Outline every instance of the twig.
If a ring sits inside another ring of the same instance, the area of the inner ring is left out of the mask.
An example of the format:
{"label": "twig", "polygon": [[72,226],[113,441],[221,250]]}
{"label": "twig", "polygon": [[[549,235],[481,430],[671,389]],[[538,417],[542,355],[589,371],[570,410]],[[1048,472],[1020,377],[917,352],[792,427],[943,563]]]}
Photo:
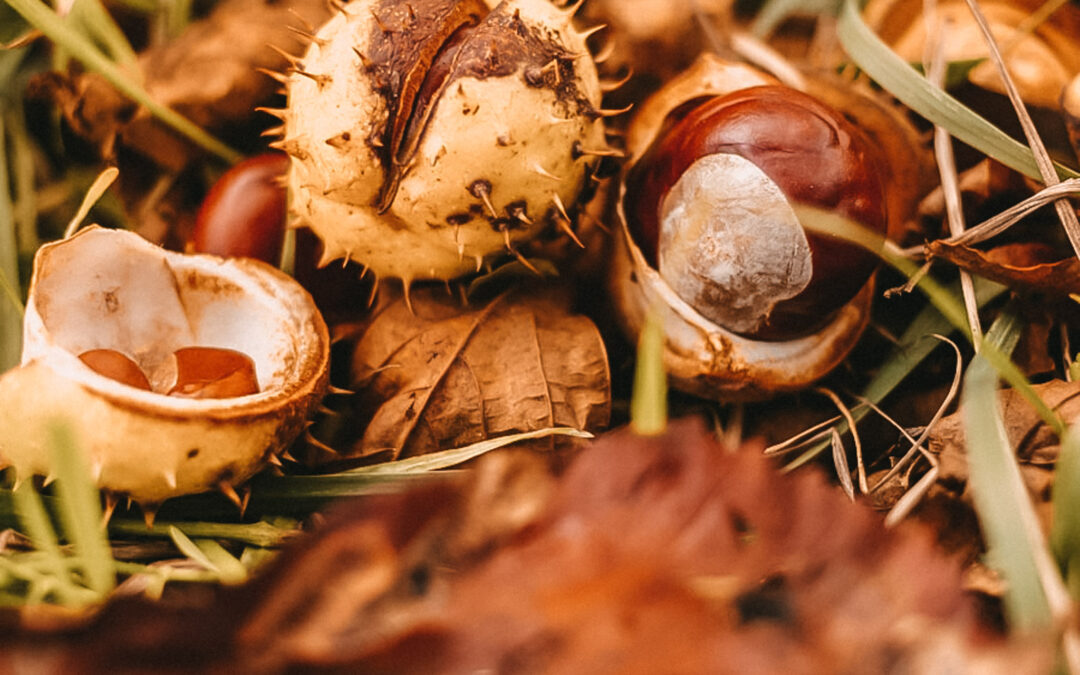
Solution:
{"label": "twig", "polygon": [[[817,391],[828,397],[838,409],[847,423],[853,439],[855,451],[858,477],[859,489],[862,494],[867,494],[869,490],[862,450],[861,438],[858,433],[856,423],[851,411],[842,401],[836,393],[824,387],[817,387]],[[839,439],[835,429],[831,432],[834,436],[834,455],[835,453],[835,439]]]}
{"label": "twig", "polygon": [[[942,125],[934,125],[934,150],[939,170],[946,210],[946,218],[951,236],[957,236],[963,233],[965,226],[951,136]],[[944,45],[937,17],[936,0],[924,0],[924,16],[927,23],[927,42],[928,62],[923,65],[931,83],[940,88],[944,86],[946,62],[943,51]],[[971,274],[965,270],[960,270],[959,278],[973,343],[977,350],[981,341],[982,329]]]}
{"label": "twig", "polygon": [[[1046,188],[975,226],[968,229],[961,235],[947,238],[939,242],[954,245],[969,245],[982,242],[1000,234],[1021,220],[1049,203],[1071,196],[1080,195],[1080,179],[1069,178]],[[920,245],[899,250],[904,257],[916,256],[924,252],[924,246]]]}

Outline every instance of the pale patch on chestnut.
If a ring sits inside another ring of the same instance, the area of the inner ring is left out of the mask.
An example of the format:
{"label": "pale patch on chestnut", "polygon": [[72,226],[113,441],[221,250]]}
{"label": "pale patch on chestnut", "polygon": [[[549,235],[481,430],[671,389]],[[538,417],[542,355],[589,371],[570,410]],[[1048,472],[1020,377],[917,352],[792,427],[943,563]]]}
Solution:
{"label": "pale patch on chestnut", "polygon": [[697,160],[682,174],[661,203],[658,271],[676,293],[712,321],[739,333],[752,333],[763,327],[777,302],[799,295],[809,283],[812,275],[811,251],[803,228],[780,188],[757,166],[745,158],[729,154],[711,154]]}

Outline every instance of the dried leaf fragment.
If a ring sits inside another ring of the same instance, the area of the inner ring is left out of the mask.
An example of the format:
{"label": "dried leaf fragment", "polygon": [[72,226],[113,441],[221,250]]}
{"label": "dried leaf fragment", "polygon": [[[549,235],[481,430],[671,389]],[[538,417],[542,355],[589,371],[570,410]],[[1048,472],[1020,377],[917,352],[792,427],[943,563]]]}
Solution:
{"label": "dried leaf fragment", "polygon": [[414,289],[410,308],[403,297],[392,298],[376,311],[354,348],[351,388],[358,391],[357,410],[363,435],[347,456],[364,456],[387,451],[394,457],[410,456],[464,445],[509,433],[565,426],[591,431],[605,429],[610,416],[610,376],[605,349],[597,328],[588,318],[570,313],[568,299],[552,289],[535,292],[514,289],[475,307],[463,307],[440,288]]}
{"label": "dried leaf fragment", "polygon": [[[296,51],[299,41],[291,27],[304,20],[317,26],[329,16],[328,5],[320,0],[290,0],[281,3],[262,0],[224,0],[206,17],[192,23],[175,39],[140,53],[138,64],[143,85],[152,99],[179,112],[202,128],[218,131],[232,131],[251,120],[256,106],[268,103],[279,85],[259,69],[281,71],[288,65],[285,58],[267,45]],[[53,97],[75,131],[97,145],[104,158],[112,158],[118,142],[151,158],[156,164],[172,171],[180,171],[199,151],[122,95],[97,74],[85,73],[70,76],[49,72],[34,84],[33,95]]]}
{"label": "dried leaf fragment", "polygon": [[[564,673],[920,672],[1043,673],[1053,653],[1038,644],[1013,645],[982,631],[959,585],[960,568],[935,550],[924,533],[908,527],[886,532],[871,511],[849,503],[817,473],[779,474],[760,454],[759,445],[732,452],[718,445],[699,421],[673,423],[665,435],[646,439],[624,430],[607,435],[585,450],[559,482],[546,481],[520,466],[482,462],[474,479],[347,503],[314,535],[292,547],[254,584],[218,591],[215,601],[201,608],[164,608],[145,602],[117,602],[52,656],[69,673],[167,665],[206,672],[509,672]],[[525,506],[518,517],[507,518],[506,493]]]}
{"label": "dried leaf fragment", "polygon": [[1041,244],[1008,244],[986,252],[960,244],[953,244],[943,241],[932,241],[926,247],[928,256],[947,260],[961,269],[1019,290],[1041,292],[1061,297],[1080,292],[1080,260],[1074,257],[1052,262],[1046,262],[1047,247]]}

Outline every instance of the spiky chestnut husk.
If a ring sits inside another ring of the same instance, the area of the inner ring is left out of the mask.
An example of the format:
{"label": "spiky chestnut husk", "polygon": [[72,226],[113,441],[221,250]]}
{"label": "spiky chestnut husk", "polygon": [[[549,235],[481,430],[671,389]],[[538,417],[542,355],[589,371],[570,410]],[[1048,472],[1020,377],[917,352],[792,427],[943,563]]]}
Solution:
{"label": "spiky chestnut husk", "polygon": [[[709,319],[678,294],[645,254],[635,236],[628,217],[628,177],[638,162],[648,161],[647,153],[655,140],[694,110],[703,100],[752,87],[773,84],[775,80],[746,65],[732,63],[704,54],[694,65],[641,104],[627,131],[627,148],[630,158],[625,167],[616,204],[617,226],[616,241],[609,268],[609,284],[618,317],[630,339],[636,340],[650,312],[659,311],[665,334],[663,361],[672,386],[688,393],[719,400],[753,400],[804,388],[836,367],[855,345],[868,322],[874,284],[872,276],[824,325],[809,334],[781,340],[764,340],[744,336]],[[776,187],[753,203],[753,210],[772,208],[792,210]],[[743,172],[747,168],[737,161]]]}
{"label": "spiky chestnut husk", "polygon": [[[36,256],[25,317],[22,364],[0,378],[0,463],[13,466],[19,479],[52,474],[48,426],[57,420],[69,424],[99,486],[115,495],[125,495],[151,509],[169,497],[215,489],[235,496],[234,488],[276,457],[301,431],[325,392],[328,384],[329,341],[327,328],[308,294],[294,280],[260,261],[165,251],[130,232],[90,227],[68,239],[43,246]],[[192,344],[237,350],[254,360],[260,392],[240,397],[192,399],[165,395],[176,376],[173,353]],[[147,375],[152,392],[104,376],[79,359],[79,354],[103,348],[129,355]]]}
{"label": "spiky chestnut husk", "polygon": [[489,11],[481,1],[426,0],[402,3],[385,0],[353,0],[319,30],[285,82],[288,95],[280,147],[290,154],[291,225],[310,227],[325,243],[323,263],[342,257],[358,261],[379,276],[404,279],[450,279],[476,270],[486,259],[503,254],[555,222],[564,226],[601,153],[607,153],[597,75],[582,34],[572,24],[572,10],[559,9],[546,0],[506,0]]}

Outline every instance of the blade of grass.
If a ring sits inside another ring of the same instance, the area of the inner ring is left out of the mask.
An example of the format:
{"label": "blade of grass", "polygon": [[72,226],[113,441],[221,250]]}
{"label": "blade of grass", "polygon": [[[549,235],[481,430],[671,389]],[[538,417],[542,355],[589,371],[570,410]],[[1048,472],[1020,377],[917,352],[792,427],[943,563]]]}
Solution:
{"label": "blade of grass", "polygon": [[[861,398],[875,405],[881,403],[942,342],[926,338],[933,335],[950,333],[953,326],[932,303],[923,309],[909,325],[890,354],[863,390]],[[976,303],[981,307],[1003,293],[1006,287],[980,278],[975,278]],[[784,466],[785,471],[794,470],[815,458],[828,447],[827,441],[822,441],[809,447],[793,460]],[[861,407],[851,411],[856,424],[870,412],[871,408]],[[847,421],[841,418],[834,427],[841,435],[847,433],[850,427]],[[994,330],[1002,321],[1000,316],[987,332],[987,338],[994,342],[998,333]],[[1005,353],[1010,354],[1020,336],[1017,331]],[[960,291],[957,285],[948,290],[955,297]]]}
{"label": "blade of grass", "polygon": [[[1005,62],[985,16],[975,0],[966,0],[970,11],[984,37],[994,63],[1004,84],[1009,98],[1014,108],[1044,184],[1050,186],[1058,183],[1059,179],[1052,161]],[[1080,221],[1068,200],[1057,200],[1053,205],[1076,255],[1080,257]]]}
{"label": "blade of grass", "polygon": [[219,572],[218,568],[196,544],[186,535],[176,527],[169,527],[169,536],[178,551],[191,560],[202,566],[206,569],[213,572]]}
{"label": "blade of grass", "polygon": [[52,587],[59,603],[70,606],[80,605],[83,598],[82,589],[75,584],[67,568],[67,564],[48,513],[39,494],[34,488],[30,481],[26,480],[21,482],[12,492],[16,514],[22,531],[29,537],[35,548],[41,555],[41,562],[39,566],[43,574],[53,577]]}
{"label": "blade of grass", "polygon": [[94,39],[103,46],[110,58],[130,74],[134,74],[134,67],[137,60],[137,56],[126,36],[99,0],[74,0],[68,17],[83,27],[87,35]]}
{"label": "blade of grass", "polygon": [[353,475],[367,475],[426,473],[459,464],[491,451],[517,442],[555,436],[567,436],[581,438],[593,438],[592,434],[574,428],[558,427],[507,435],[478,442],[470,445],[410,458],[361,467],[342,472]]}
{"label": "blade of grass", "polygon": [[176,527],[169,527],[169,535],[174,544],[180,552],[206,569],[214,573],[217,581],[228,584],[235,584],[243,582],[247,577],[247,570],[239,561],[213,540],[206,539],[194,541],[188,537]]}
{"label": "blade of grass", "polygon": [[247,568],[235,557],[216,541],[207,539],[195,540],[195,544],[218,573],[220,582],[224,584],[239,584],[247,580],[248,576]]}
{"label": "blade of grass", "polygon": [[[946,219],[951,236],[958,236],[966,229],[953,146],[953,139],[945,128],[939,125],[934,127],[934,151],[946,208]],[[971,274],[965,270],[960,270],[961,288],[970,327],[972,331],[972,341],[977,351],[982,337],[982,328]],[[933,30],[933,40],[928,39],[928,51],[933,53],[927,68],[927,80],[937,87],[943,88],[945,75],[944,40],[939,30]]]}
{"label": "blade of grass", "polygon": [[12,158],[10,169],[14,191],[14,214],[16,237],[19,252],[24,255],[28,255],[37,250],[39,243],[37,228],[37,194],[35,186],[35,163],[33,146],[26,125],[25,114],[22,105],[13,105],[6,111],[5,122],[8,132],[10,147],[9,153]]}
{"label": "blade of grass", "polygon": [[119,172],[116,167],[108,167],[97,176],[87,191],[76,212],[69,222],[65,229],[63,237],[68,238],[74,234],[93,206],[109,188],[118,176]]}
{"label": "blade of grass", "polygon": [[143,520],[126,520],[117,518],[110,521],[108,528],[110,533],[115,536],[148,537],[158,538],[170,536],[170,532],[175,529],[190,537],[213,539],[222,539],[267,548],[278,547],[299,533],[296,529],[279,527],[264,521],[252,523],[182,522],[156,522],[152,528],[147,528]]}
{"label": "blade of grass", "polygon": [[635,432],[641,435],[657,435],[663,433],[667,424],[667,381],[663,361],[664,336],[660,310],[654,309],[647,313],[639,338],[635,371],[630,407],[631,425]]}
{"label": "blade of grass", "polygon": [[36,549],[50,556],[62,558],[58,540],[52,522],[39,494],[28,479],[19,483],[11,492],[17,517],[22,531],[28,536]]}
{"label": "blade of grass", "polygon": [[[805,205],[796,205],[794,209],[805,228],[852,242],[878,254],[888,264],[909,277],[913,276],[918,270],[917,265],[899,253],[879,235],[837,213]],[[1059,437],[1064,434],[1065,428],[1061,418],[1042,401],[1022,372],[999,347],[984,338],[980,344],[980,353],[996,368],[1003,379],[1028,401],[1040,417]],[[970,337],[964,304],[931,276],[923,276],[917,286],[952,325],[966,335]]]}
{"label": "blade of grass", "polygon": [[1056,462],[1052,495],[1053,512],[1054,516],[1050,536],[1051,547],[1059,566],[1065,577],[1067,586],[1073,598],[1080,601],[1080,430],[1073,427],[1066,434],[1061,445],[1060,452]]}
{"label": "blade of grass", "polygon": [[4,116],[0,114],[0,286],[4,291],[0,299],[0,373],[17,365],[20,359],[22,338],[22,318],[23,310],[19,279],[18,250],[13,203],[9,192],[8,157],[6,150]]}
{"label": "blade of grass", "polygon": [[50,438],[52,466],[55,467],[57,500],[65,535],[72,543],[86,577],[86,585],[103,596],[112,590],[115,584],[115,572],[110,548],[102,526],[102,513],[99,494],[90,477],[89,467],[69,427],[58,420],[50,426]]}
{"label": "blade of grass", "polygon": [[365,495],[395,493],[424,482],[434,480],[443,480],[455,474],[456,470],[442,470],[437,472],[413,473],[348,474],[344,473],[317,475],[297,475],[275,476],[264,473],[251,480],[252,494],[249,504],[249,511],[257,510],[262,513],[292,514],[302,516],[328,502],[339,498]]}
{"label": "blade of grass", "polygon": [[769,0],[763,4],[750,28],[752,34],[759,38],[765,38],[788,17],[795,14],[835,14],[839,5],[839,0]]}
{"label": "blade of grass", "polygon": [[[876,82],[908,107],[934,124],[945,128],[956,138],[1000,162],[1031,178],[1040,180],[1040,173],[1031,149],[1013,139],[984,118],[946,93],[935,87],[885,45],[862,20],[857,0],[842,0],[837,28],[838,35],[843,46],[854,62]],[[1055,168],[1060,178],[1080,177],[1078,172],[1056,163]]]}
{"label": "blade of grass", "polygon": [[997,391],[998,377],[989,361],[977,356],[969,366],[961,401],[970,472],[969,481],[975,507],[988,547],[988,559],[992,567],[1000,571],[1008,584],[1004,600],[1008,620],[1014,628],[1025,633],[1049,629],[1054,623],[1038,556],[1046,553],[1046,547],[1035,513],[1008,440],[1000,412]]}
{"label": "blade of grass", "polygon": [[230,163],[236,163],[243,155],[230,147],[175,111],[155,101],[136,83],[84,36],[70,26],[43,3],[38,0],[3,0],[32,25],[82,63],[88,70],[100,74],[123,95],[146,108],[151,114],[205,150]]}

